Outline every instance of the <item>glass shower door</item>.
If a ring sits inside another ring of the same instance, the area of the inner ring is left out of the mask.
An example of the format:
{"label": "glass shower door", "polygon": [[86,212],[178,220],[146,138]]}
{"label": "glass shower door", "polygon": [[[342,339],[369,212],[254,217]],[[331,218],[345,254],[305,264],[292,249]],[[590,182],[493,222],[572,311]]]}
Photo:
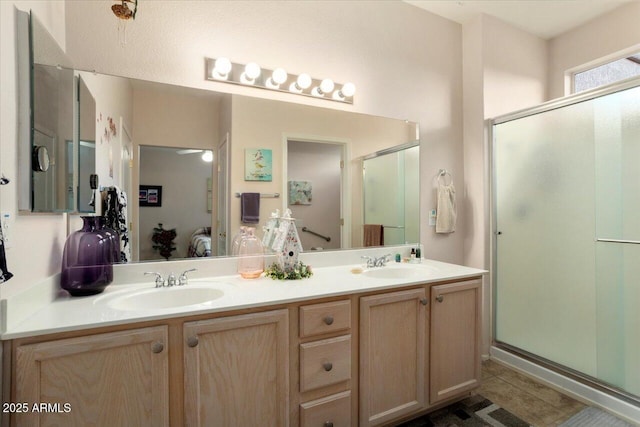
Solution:
{"label": "glass shower door", "polygon": [[499,120],[493,127],[495,246],[495,339],[499,346],[540,360],[608,388],[635,401],[640,401],[640,249],[640,88],[637,83],[622,84],[617,90],[588,97],[575,97],[547,108],[538,108]]}
{"label": "glass shower door", "polygon": [[364,160],[363,167],[364,219],[364,224],[382,224],[384,229],[384,245],[394,245],[419,242],[419,146],[414,146]]}
{"label": "glass shower door", "polygon": [[596,278],[597,376],[604,381],[640,397],[640,311],[640,86],[625,91],[612,94],[594,101],[595,119],[594,123],[595,149]]}

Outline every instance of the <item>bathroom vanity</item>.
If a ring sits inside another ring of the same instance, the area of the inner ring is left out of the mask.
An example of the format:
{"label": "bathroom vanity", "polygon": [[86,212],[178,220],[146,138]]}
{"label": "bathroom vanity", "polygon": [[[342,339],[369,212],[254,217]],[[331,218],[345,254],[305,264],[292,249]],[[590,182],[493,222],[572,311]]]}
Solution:
{"label": "bathroom vanity", "polygon": [[[180,306],[182,295],[198,295],[202,291],[179,291],[161,302],[153,296],[175,289],[155,288],[152,282],[111,286],[101,295],[83,298],[59,298],[4,333],[4,382],[11,403],[27,404],[4,415],[4,425],[83,425],[88,418],[100,425],[305,426],[361,426],[392,425],[466,396],[480,383],[480,313],[482,270],[425,260],[420,264],[398,264],[352,273],[353,264],[315,268],[313,278],[301,281],[245,280],[234,275],[193,279],[181,289],[217,289],[215,300]],[[140,295],[138,308],[128,305],[131,295]],[[45,411],[34,411],[33,405],[43,403]]]}

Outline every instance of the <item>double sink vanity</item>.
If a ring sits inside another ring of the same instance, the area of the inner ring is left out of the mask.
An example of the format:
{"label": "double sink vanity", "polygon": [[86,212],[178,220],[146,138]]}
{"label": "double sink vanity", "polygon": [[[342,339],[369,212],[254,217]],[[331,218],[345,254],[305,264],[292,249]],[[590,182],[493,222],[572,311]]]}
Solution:
{"label": "double sink vanity", "polygon": [[[233,273],[234,259],[131,265],[115,270],[115,282],[98,296],[74,298],[59,293],[51,302],[42,305],[23,319],[6,325],[3,335],[3,395],[15,403],[27,403],[30,410],[4,414],[3,425],[83,425],[89,419],[98,425],[201,426],[356,426],[393,425],[466,396],[480,382],[480,307],[483,270],[426,260],[418,264],[390,263],[383,267],[361,268],[361,255],[377,255],[383,248],[302,255],[305,263],[315,266],[312,278],[295,281],[276,281],[266,278],[246,280]],[[183,286],[159,287],[139,270],[147,267],[168,276],[167,268],[198,268]],[[50,411],[31,411],[33,403],[48,403]],[[408,253],[408,246],[394,249]],[[5,307],[20,303],[8,300]]]}

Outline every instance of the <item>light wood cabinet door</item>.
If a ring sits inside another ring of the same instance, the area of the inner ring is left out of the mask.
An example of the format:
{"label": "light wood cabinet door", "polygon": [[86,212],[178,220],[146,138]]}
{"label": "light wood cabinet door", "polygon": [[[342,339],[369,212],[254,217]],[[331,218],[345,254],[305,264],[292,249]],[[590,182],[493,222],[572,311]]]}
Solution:
{"label": "light wood cabinet door", "polygon": [[184,333],[185,393],[184,397],[185,421],[186,426],[269,426],[280,427],[289,425],[289,382],[288,313],[286,309],[260,313],[184,323]]}
{"label": "light wood cabinet door", "polygon": [[[165,426],[169,424],[168,331],[166,326],[153,327],[24,345],[16,348],[15,373],[15,401],[29,403],[29,413],[15,414],[15,426],[84,426],[88,425],[111,426],[125,425],[148,426]],[[32,405],[42,403],[52,405],[39,407],[46,412],[34,412]]]}
{"label": "light wood cabinet door", "polygon": [[432,404],[454,396],[478,386],[480,381],[480,352],[481,280],[472,280],[464,282],[435,286],[431,290],[431,311],[430,398]]}
{"label": "light wood cabinet door", "polygon": [[360,301],[360,417],[359,421],[361,426],[373,426],[385,423],[424,408],[426,404],[426,325],[427,321],[426,308],[427,301],[425,288],[364,297]]}

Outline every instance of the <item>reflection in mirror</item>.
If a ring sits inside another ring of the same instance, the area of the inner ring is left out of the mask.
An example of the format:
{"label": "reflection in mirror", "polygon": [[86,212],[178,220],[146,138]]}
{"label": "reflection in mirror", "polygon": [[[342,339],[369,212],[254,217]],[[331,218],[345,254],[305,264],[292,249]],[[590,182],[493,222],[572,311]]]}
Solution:
{"label": "reflection in mirror", "polygon": [[[259,223],[263,225],[271,212],[293,206],[302,220],[298,225],[306,250],[363,247],[362,160],[365,155],[405,143],[415,138],[417,125],[400,120],[283,102],[181,87],[80,71],[79,75],[95,99],[97,123],[95,148],[96,172],[100,177],[100,186],[117,186],[128,195],[128,223],[133,225],[131,235],[132,261],[162,259],[158,252],[153,250],[151,239],[154,227],[163,222],[164,228],[176,228],[178,234],[171,260],[188,257],[190,236],[199,229],[209,227],[216,238],[210,249],[211,256],[222,256],[229,253],[230,237],[241,227],[240,206],[236,192],[282,193],[280,198],[261,198]],[[315,145],[334,148],[335,183],[333,191],[339,195],[334,216],[318,214],[324,205],[319,192],[328,181],[328,171],[312,158],[296,158],[295,149],[291,149],[292,158],[286,155],[288,144]],[[247,153],[257,149],[271,150],[273,174],[270,181],[256,181],[245,178]],[[196,176],[193,168],[177,169],[186,155],[201,159],[195,150],[209,151],[215,155],[208,174],[211,179],[211,192],[207,187],[206,179]],[[161,176],[142,176],[147,154],[152,147],[171,147],[173,151],[192,152],[173,159],[166,158],[148,169]],[[289,181],[310,181],[314,200],[310,205],[289,205]],[[139,185],[163,186],[162,208],[139,205],[135,200]],[[187,192],[203,203],[211,195],[211,212],[205,209],[207,216],[189,221],[195,202],[180,200]],[[179,185],[178,197],[161,183],[163,175],[173,174],[170,184]],[[408,233],[400,241],[418,242],[418,233]],[[414,231],[418,229],[418,207],[407,211],[415,215]],[[181,214],[160,215],[165,206]],[[140,158],[131,160],[131,153],[140,153]],[[314,233],[303,231],[303,226]]]}
{"label": "reflection in mirror", "polygon": [[346,181],[344,174],[345,145],[332,143],[301,141],[289,139],[287,149],[288,206],[295,220],[303,250],[314,250],[337,249],[342,248],[341,223],[342,213],[344,205],[342,183]]}
{"label": "reflection in mirror", "polygon": [[408,243],[414,243],[419,241],[419,144],[415,142],[385,150],[365,157],[363,168],[364,184],[364,209],[365,227],[379,227],[378,233],[371,233],[365,237],[364,246],[375,246],[379,244],[373,236],[379,236],[383,241],[385,245],[394,245]]}
{"label": "reflection in mirror", "polygon": [[154,249],[153,235],[156,228],[162,223],[162,228],[168,230],[175,229],[177,235],[174,241],[175,251],[172,251],[170,259],[177,259],[189,256],[211,256],[211,232],[213,203],[212,192],[212,160],[205,155],[212,153],[208,150],[144,146],[140,146],[140,157],[139,228],[139,260],[159,260],[164,259],[158,248]]}
{"label": "reflection in mirror", "polygon": [[[34,76],[33,85],[33,121],[31,151],[39,154],[32,156],[31,195],[31,211],[36,212],[56,212],[69,211],[73,209],[73,163],[69,153],[68,148],[74,139],[73,131],[74,127],[73,113],[74,107],[74,76],[72,70],[38,64],[34,64],[33,72]],[[40,161],[43,148],[47,150],[49,167],[44,170]]]}
{"label": "reflection in mirror", "polygon": [[[26,12],[16,11],[19,103],[19,142],[18,146],[19,180],[18,206],[20,211],[45,212],[66,212],[74,209],[74,182],[73,159],[74,123],[73,117],[74,105],[74,82],[73,71],[68,67],[69,61],[54,39],[35,18]],[[48,158],[49,168],[42,167]]]}
{"label": "reflection in mirror", "polygon": [[78,115],[79,131],[78,154],[78,188],[77,197],[78,199],[77,210],[83,213],[94,212],[93,193],[90,182],[91,175],[95,174],[96,162],[96,150],[95,146],[96,132],[96,105],[95,100],[84,81],[82,77],[78,77]]}

